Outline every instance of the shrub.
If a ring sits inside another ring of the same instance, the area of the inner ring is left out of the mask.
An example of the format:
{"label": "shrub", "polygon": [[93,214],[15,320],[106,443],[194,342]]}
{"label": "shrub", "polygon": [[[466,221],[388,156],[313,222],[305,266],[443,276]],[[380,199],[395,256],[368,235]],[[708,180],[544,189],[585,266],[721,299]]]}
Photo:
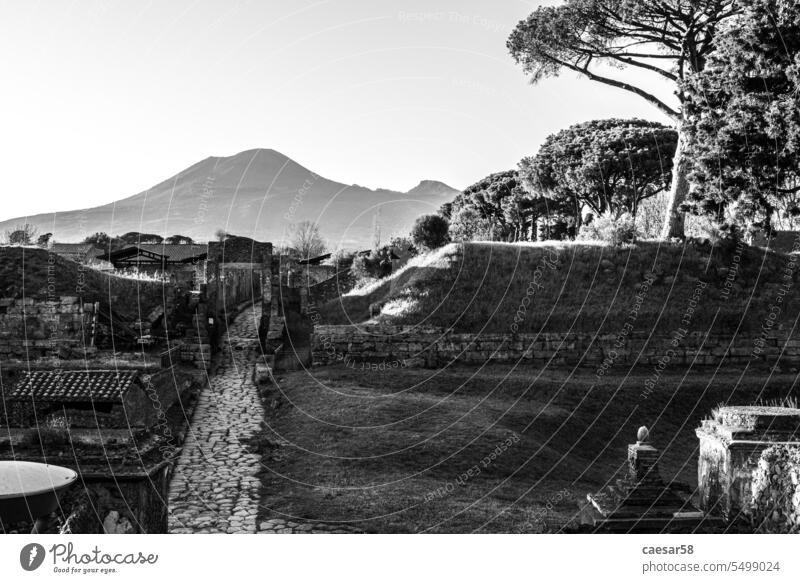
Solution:
{"label": "shrub", "polygon": [[612,214],[607,213],[602,216],[595,219],[590,223],[581,228],[579,239],[584,240],[602,241],[610,244],[616,246],[634,242],[638,234],[634,219],[629,213],[623,213],[619,216],[615,218]]}
{"label": "shrub", "polygon": [[491,236],[492,230],[490,221],[480,216],[477,210],[470,206],[460,207],[460,208],[454,212],[449,224],[449,235],[455,241],[468,241],[491,240]]}
{"label": "shrub", "polygon": [[780,533],[795,533],[800,532],[800,463],[800,449],[790,445],[773,445],[762,452],[757,465],[752,474],[752,489],[750,506],[747,512],[757,532]]}
{"label": "shrub", "polygon": [[29,245],[33,244],[39,230],[34,226],[25,222],[24,224],[18,224],[10,230],[6,231],[6,242],[10,245]]}
{"label": "shrub", "polygon": [[42,426],[29,429],[23,435],[21,439],[21,445],[31,447],[64,446],[70,443],[69,421],[64,416],[55,416],[49,418]]}
{"label": "shrub", "polygon": [[381,279],[391,274],[392,269],[391,250],[388,246],[374,251],[368,256],[356,255],[352,261],[351,272],[359,282],[363,282],[367,280]]}
{"label": "shrub", "polygon": [[425,215],[417,219],[411,231],[411,237],[414,243],[418,247],[423,247],[429,249],[435,249],[443,246],[449,242],[449,224],[446,219],[438,215]]}

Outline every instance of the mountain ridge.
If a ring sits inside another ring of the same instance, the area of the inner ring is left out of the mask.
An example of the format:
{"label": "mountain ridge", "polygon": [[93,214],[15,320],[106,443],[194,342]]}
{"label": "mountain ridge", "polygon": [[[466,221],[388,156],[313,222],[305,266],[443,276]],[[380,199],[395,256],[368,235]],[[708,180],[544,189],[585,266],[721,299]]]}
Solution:
{"label": "mountain ridge", "polygon": [[23,222],[31,223],[40,233],[53,232],[53,241],[73,242],[99,231],[115,235],[131,231],[154,233],[164,236],[182,234],[201,240],[211,240],[218,229],[266,241],[280,242],[288,239],[290,224],[306,220],[317,222],[330,247],[357,248],[372,245],[375,214],[379,215],[385,235],[406,234],[417,217],[432,212],[460,192],[438,180],[423,180],[407,192],[384,189],[371,189],[354,184],[339,183],[317,174],[279,151],[267,148],[254,148],[229,156],[208,156],[145,190],[104,205],[77,210],[38,214],[30,217],[10,219],[0,222],[0,232],[4,232]]}

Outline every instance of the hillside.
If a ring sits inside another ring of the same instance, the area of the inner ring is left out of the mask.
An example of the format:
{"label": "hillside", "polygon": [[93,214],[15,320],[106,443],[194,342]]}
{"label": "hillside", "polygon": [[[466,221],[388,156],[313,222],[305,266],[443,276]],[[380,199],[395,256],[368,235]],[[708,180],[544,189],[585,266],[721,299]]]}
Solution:
{"label": "hillside", "polygon": [[596,332],[617,334],[627,320],[639,332],[657,331],[666,335],[683,327],[697,331],[740,332],[760,330],[764,323],[772,320],[774,329],[790,330],[794,326],[800,306],[796,291],[798,276],[796,269],[784,280],[790,257],[754,248],[724,250],[643,242],[631,248],[617,248],[583,243],[551,244],[470,243],[449,245],[435,252],[416,258],[393,276],[326,304],[321,311],[321,324],[359,323],[369,320],[371,304],[383,306],[378,321],[394,324],[442,326],[465,332]]}
{"label": "hillside", "polygon": [[211,240],[218,229],[258,239],[277,242],[285,238],[289,224],[309,220],[319,223],[323,234],[332,247],[364,248],[372,245],[374,214],[380,210],[383,235],[406,233],[419,215],[431,212],[454,197],[457,191],[440,182],[424,181],[406,193],[383,189],[373,190],[355,185],[346,185],[323,178],[280,153],[270,149],[253,149],[228,157],[210,157],[143,192],[107,205],[88,209],[38,215],[24,219],[12,219],[0,223],[0,234],[23,222],[33,223],[42,233],[53,232],[55,240],[62,242],[78,241],[95,232],[101,231],[116,235],[132,231],[155,233],[164,236],[183,234],[199,240]]}
{"label": "hillside", "polygon": [[96,271],[38,248],[0,247],[0,297],[7,298],[27,297],[43,300],[60,296],[77,296],[88,302],[100,302],[104,308],[110,306],[115,313],[130,319],[134,319],[163,303],[163,285],[158,282],[126,279]]}

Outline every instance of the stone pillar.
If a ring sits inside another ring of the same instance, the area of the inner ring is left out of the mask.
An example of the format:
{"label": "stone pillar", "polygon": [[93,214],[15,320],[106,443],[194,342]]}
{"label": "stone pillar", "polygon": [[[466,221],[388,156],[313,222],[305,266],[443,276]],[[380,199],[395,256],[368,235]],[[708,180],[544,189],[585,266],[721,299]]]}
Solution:
{"label": "stone pillar", "polygon": [[693,532],[703,524],[705,516],[693,506],[690,499],[677,484],[665,483],[658,471],[659,451],[649,443],[649,432],[646,427],[641,427],[637,434],[637,443],[628,445],[628,471],[625,477],[617,480],[600,492],[586,495],[588,504],[582,508],[582,522],[592,525],[599,532],[651,532],[655,533],[672,532]]}
{"label": "stone pillar", "polygon": [[638,442],[628,446],[628,452],[629,478],[637,483],[644,482],[651,482],[659,479],[657,463],[659,455],[658,450],[650,444]]}

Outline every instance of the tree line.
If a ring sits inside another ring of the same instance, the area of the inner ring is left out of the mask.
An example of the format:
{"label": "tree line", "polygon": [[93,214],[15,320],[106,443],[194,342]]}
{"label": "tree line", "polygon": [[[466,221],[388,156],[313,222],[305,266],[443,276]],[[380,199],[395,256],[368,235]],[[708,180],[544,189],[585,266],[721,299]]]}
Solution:
{"label": "tree line", "polygon": [[[475,183],[439,210],[439,217],[448,223],[450,237],[457,240],[484,239],[509,241],[574,238],[584,227],[601,217],[608,222],[623,218],[645,226],[648,235],[663,239],[684,238],[686,215],[703,217],[720,237],[750,237],[759,232],[770,234],[776,224],[792,224],[800,214],[800,163],[800,3],[792,0],[568,0],[560,5],[539,7],[517,25],[506,42],[511,55],[534,84],[567,71],[638,96],[674,120],[674,127],[638,119],[593,120],[571,126],[548,137],[535,155],[522,159],[515,169],[495,173]],[[673,99],[665,99],[615,73],[627,69],[667,81],[675,89]]]}

